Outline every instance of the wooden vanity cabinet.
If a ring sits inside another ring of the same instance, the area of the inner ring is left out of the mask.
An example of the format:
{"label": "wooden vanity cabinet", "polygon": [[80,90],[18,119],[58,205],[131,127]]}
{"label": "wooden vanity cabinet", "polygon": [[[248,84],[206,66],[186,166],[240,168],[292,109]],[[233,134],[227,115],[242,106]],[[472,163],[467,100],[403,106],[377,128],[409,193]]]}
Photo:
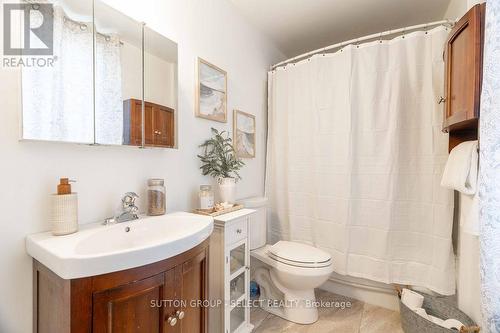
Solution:
{"label": "wooden vanity cabinet", "polygon": [[208,299],[208,239],[195,248],[172,258],[151,264],[127,270],[90,277],[67,280],[61,278],[34,259],[34,332],[39,333],[85,333],[208,333],[208,309],[202,306],[203,301]]}
{"label": "wooden vanity cabinet", "polygon": [[[175,127],[174,110],[165,106],[149,102],[145,102],[145,112],[144,116],[145,126],[145,146],[156,147],[166,147],[171,148],[175,146]],[[142,101],[135,99],[124,100],[124,144],[138,146],[142,145]]]}
{"label": "wooden vanity cabinet", "polygon": [[444,98],[445,110],[443,125],[443,131],[447,132],[469,130],[475,128],[477,131],[477,124],[479,116],[482,76],[482,64],[484,37],[484,25],[485,3],[474,6],[457,22],[450,33],[446,42],[444,55],[445,61],[445,94]]}

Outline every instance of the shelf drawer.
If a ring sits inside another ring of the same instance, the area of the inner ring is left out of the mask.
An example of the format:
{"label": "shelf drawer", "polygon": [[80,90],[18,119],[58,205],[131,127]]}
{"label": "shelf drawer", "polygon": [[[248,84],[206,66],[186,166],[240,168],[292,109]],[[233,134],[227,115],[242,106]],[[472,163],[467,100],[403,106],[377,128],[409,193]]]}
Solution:
{"label": "shelf drawer", "polygon": [[231,244],[246,238],[247,236],[247,224],[248,218],[246,217],[234,221],[230,226],[226,227],[225,238],[225,244]]}

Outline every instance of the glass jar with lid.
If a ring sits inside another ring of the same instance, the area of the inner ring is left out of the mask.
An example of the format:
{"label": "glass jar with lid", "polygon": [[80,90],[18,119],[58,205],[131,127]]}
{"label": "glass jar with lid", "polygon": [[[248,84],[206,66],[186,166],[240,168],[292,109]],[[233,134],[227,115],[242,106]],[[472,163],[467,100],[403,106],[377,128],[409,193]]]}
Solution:
{"label": "glass jar with lid", "polygon": [[166,189],[164,185],[164,179],[149,179],[148,182],[147,194],[148,200],[148,207],[147,214],[151,216],[164,215],[166,212]]}
{"label": "glass jar with lid", "polygon": [[202,185],[200,186],[199,197],[199,209],[208,211],[213,210],[214,204],[214,193],[212,190],[212,186],[210,185]]}

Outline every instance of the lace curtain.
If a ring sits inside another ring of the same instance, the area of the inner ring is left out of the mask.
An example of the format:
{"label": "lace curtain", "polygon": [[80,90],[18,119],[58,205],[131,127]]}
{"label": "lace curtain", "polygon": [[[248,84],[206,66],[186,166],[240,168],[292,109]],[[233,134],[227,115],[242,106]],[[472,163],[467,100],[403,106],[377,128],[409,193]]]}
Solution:
{"label": "lace curtain", "polygon": [[487,1],[483,77],[480,125],[480,167],[479,184],[480,206],[480,248],[481,292],[484,332],[496,333],[500,332],[500,199],[500,73],[500,1]]}

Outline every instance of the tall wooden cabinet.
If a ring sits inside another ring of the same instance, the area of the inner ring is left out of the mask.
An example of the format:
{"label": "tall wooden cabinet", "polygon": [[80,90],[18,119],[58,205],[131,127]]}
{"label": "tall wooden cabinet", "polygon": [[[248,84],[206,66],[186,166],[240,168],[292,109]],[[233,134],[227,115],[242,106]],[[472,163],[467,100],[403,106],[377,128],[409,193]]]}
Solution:
{"label": "tall wooden cabinet", "polygon": [[482,77],[482,65],[484,34],[484,16],[486,7],[484,3],[473,6],[455,25],[446,42],[444,55],[446,72],[445,81],[445,95],[442,100],[445,104],[445,111],[443,123],[443,130],[454,134],[457,138],[452,138],[451,142],[456,139],[460,142],[460,137],[472,137],[477,136],[477,126],[479,115]]}
{"label": "tall wooden cabinet", "polygon": [[[145,102],[144,108],[145,112],[144,117],[145,124],[144,128],[145,138],[145,146],[156,147],[168,147],[170,148],[175,146],[175,127],[174,110],[165,106],[149,102]],[[142,101],[135,99],[124,100],[124,144],[138,146],[142,145]]]}
{"label": "tall wooden cabinet", "polygon": [[64,280],[37,261],[34,261],[34,332],[39,333],[90,333],[208,333],[208,313],[204,303],[208,298],[208,239],[196,247],[184,253],[169,259],[148,265],[122,271],[90,277],[68,280]]}

